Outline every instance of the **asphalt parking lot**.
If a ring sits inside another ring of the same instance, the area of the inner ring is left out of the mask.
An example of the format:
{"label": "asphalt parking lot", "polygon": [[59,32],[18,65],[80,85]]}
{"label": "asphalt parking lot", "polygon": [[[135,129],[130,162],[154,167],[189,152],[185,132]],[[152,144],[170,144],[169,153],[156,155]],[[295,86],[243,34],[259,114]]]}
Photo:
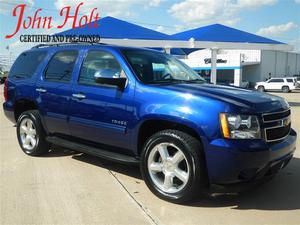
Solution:
{"label": "asphalt parking lot", "polygon": [[[242,194],[227,194],[209,195],[190,205],[178,205],[166,202],[155,197],[148,189],[141,178],[139,168],[117,164],[94,157],[57,148],[43,157],[30,157],[25,155],[18,146],[15,127],[5,118],[2,109],[0,109],[0,189],[1,211],[0,220],[1,224],[137,224],[206,224],[300,224],[300,142],[298,137],[297,148],[294,158],[286,168],[282,171],[271,181],[261,186]],[[300,135],[300,91],[292,93],[272,93],[284,97],[289,101],[292,108],[292,117],[293,127]],[[3,86],[1,85],[0,98],[1,108],[3,102],[2,93]]]}

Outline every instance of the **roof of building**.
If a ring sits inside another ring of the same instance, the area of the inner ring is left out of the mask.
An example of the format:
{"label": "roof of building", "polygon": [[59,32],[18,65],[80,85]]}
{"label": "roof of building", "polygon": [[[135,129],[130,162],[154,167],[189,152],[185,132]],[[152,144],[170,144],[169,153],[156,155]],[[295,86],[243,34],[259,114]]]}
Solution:
{"label": "roof of building", "polygon": [[[149,29],[135,24],[108,16],[101,19],[97,21],[98,28],[89,28],[88,25],[82,28],[70,29],[66,31],[60,33],[57,35],[98,35],[102,38],[121,39],[132,39],[155,40],[170,40],[175,39],[169,35]],[[94,26],[93,22],[91,25]]]}
{"label": "roof of building", "polygon": [[211,25],[185,31],[172,35],[174,38],[182,40],[188,40],[193,37],[195,41],[199,41],[220,42],[231,42],[248,43],[252,43],[275,44],[285,44],[280,42],[253,34],[243,31],[219,24],[215,24]]}

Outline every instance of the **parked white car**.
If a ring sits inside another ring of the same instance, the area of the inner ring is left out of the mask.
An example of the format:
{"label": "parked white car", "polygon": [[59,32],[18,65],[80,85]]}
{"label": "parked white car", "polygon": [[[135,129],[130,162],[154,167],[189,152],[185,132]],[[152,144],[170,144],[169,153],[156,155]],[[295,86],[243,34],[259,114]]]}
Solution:
{"label": "parked white car", "polygon": [[282,78],[272,78],[264,82],[257,82],[255,86],[255,89],[262,92],[264,91],[275,90],[281,90],[286,93],[291,91],[297,88],[298,84],[296,78],[294,77],[286,77]]}

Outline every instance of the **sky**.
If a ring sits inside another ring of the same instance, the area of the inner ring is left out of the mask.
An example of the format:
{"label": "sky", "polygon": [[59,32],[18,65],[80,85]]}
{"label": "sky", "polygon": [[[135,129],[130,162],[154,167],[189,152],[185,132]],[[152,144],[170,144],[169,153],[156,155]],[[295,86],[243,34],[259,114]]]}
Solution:
{"label": "sky", "polygon": [[17,4],[26,3],[25,15],[33,16],[35,12],[38,8],[42,8],[40,15],[53,17],[53,24],[61,24],[63,20],[59,16],[59,12],[63,7],[71,5],[73,11],[79,2],[85,3],[79,12],[80,15],[89,14],[92,8],[96,7],[101,17],[112,16],[165,33],[171,34],[196,27],[219,23],[286,43],[296,46],[294,50],[300,52],[300,0],[71,0],[0,0],[0,55],[6,54],[10,51],[12,55],[17,55],[29,46],[28,44],[20,43],[18,38],[22,34],[50,34],[59,31],[55,29],[35,29],[21,30],[12,39],[5,39],[6,35],[13,33],[16,28],[17,18],[12,16],[13,9]]}

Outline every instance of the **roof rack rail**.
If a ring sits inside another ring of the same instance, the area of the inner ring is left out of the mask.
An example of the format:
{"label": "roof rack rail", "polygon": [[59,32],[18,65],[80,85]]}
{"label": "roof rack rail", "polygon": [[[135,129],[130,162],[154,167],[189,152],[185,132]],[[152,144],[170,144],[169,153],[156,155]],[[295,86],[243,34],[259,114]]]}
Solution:
{"label": "roof rack rail", "polygon": [[77,42],[75,41],[73,42],[58,43],[52,44],[39,44],[33,47],[32,48],[32,49],[37,48],[49,47],[56,46],[56,47],[68,45],[79,45],[77,44],[86,45],[106,45],[105,43],[95,42]]}

